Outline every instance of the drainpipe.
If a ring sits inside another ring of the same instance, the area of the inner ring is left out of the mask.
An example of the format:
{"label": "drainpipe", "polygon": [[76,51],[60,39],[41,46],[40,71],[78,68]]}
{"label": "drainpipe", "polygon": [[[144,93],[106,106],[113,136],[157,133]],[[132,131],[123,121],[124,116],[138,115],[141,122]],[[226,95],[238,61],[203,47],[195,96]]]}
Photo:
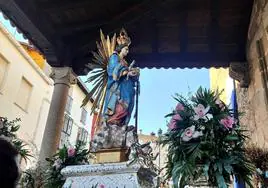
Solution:
{"label": "drainpipe", "polygon": [[238,110],[237,97],[237,95],[236,84],[234,78],[233,81],[233,90],[231,102],[232,102],[232,108],[234,112],[234,114],[235,120],[236,118],[239,124]]}
{"label": "drainpipe", "polygon": [[[233,89],[231,101],[232,107],[234,113],[234,117],[238,122],[239,124],[238,110],[237,97],[237,93],[235,81],[233,78]],[[245,188],[245,183],[241,181],[240,183],[234,175],[234,183],[233,181],[234,188]]]}

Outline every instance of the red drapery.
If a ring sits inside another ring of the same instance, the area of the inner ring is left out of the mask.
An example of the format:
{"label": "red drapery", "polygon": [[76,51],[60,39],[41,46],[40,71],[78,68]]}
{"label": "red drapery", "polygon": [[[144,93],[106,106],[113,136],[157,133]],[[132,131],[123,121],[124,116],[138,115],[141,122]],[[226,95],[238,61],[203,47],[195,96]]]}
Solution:
{"label": "red drapery", "polygon": [[96,122],[98,114],[99,113],[94,113],[92,121],[91,134],[91,139],[93,139],[94,134],[96,126],[96,124],[95,126]]}

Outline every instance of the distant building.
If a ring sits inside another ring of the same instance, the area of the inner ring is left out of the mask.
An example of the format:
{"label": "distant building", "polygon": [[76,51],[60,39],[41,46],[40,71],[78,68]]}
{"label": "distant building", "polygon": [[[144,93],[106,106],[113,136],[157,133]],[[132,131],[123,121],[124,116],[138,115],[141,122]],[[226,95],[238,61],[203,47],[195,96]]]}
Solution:
{"label": "distant building", "polygon": [[22,45],[23,49],[24,48],[34,61],[45,74],[49,76],[49,75],[51,72],[51,68],[49,64],[47,63],[46,62],[46,61],[43,56],[37,49],[30,45],[26,43],[22,42],[19,43]]}
{"label": "distant building", "polygon": [[74,145],[78,142],[76,141],[81,141],[87,144],[87,148],[89,147],[90,135],[91,130],[92,116],[90,116],[90,112],[92,104],[90,101],[86,106],[85,106],[81,108],[81,105],[83,100],[88,92],[89,92],[87,88],[82,81],[78,78],[78,83],[70,87],[67,103],[65,110],[64,123],[64,127],[62,131],[61,137],[61,141],[60,146],[67,145],[72,144],[70,145]]}
{"label": "distant building", "polygon": [[227,68],[212,68],[209,70],[210,76],[210,89],[214,91],[217,91],[217,89],[220,93],[222,90],[222,93],[220,97],[221,100],[228,105],[231,104],[232,93],[234,89],[234,85],[233,80],[229,75],[229,69]]}
{"label": "distant building", "polygon": [[157,142],[159,139],[157,138],[159,137],[154,134],[146,135],[148,134],[142,134],[141,130],[139,135],[138,133],[138,135],[139,143],[144,144],[148,142],[151,142],[151,148],[152,146],[154,157],[158,152],[159,154],[160,155],[156,158],[155,163],[159,168],[164,170],[160,173],[160,177],[164,177],[166,170],[164,169],[163,168],[166,166],[167,158],[167,154],[168,150],[167,146],[163,147],[158,145]]}

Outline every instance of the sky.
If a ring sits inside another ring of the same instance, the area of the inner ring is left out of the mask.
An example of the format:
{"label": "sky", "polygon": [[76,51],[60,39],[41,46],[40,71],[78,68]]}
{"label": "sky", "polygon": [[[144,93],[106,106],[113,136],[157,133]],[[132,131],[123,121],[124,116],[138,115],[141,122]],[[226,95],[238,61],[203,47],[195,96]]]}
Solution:
{"label": "sky", "polygon": [[141,90],[139,101],[139,116],[138,125],[140,130],[141,128],[143,133],[150,133],[152,132],[157,133],[158,129],[160,128],[165,131],[167,128],[167,120],[163,117],[168,114],[175,108],[176,104],[176,100],[172,97],[176,93],[181,94],[184,96],[188,96],[188,94],[196,91],[200,86],[204,87],[209,88],[209,71],[206,69],[143,69],[140,76]]}
{"label": "sky", "polygon": [[[209,69],[142,69],[140,77],[140,93],[139,100],[138,125],[138,129],[141,129],[143,134],[149,134],[152,132],[157,133],[158,129],[160,128],[166,132],[167,126],[167,120],[163,117],[172,111],[172,110],[176,105],[176,101],[172,97],[176,93],[181,94],[184,96],[188,96],[188,93],[193,93],[201,86],[209,89]],[[4,19],[2,14],[0,11],[0,21],[9,31],[16,39],[23,42],[27,42],[27,40],[20,34],[10,25],[9,21]],[[133,117],[129,124],[135,125]],[[86,76],[81,78],[85,80]]]}
{"label": "sky", "polygon": [[28,40],[23,37],[22,34],[18,33],[15,27],[13,27],[10,25],[10,21],[5,19],[1,11],[0,12],[0,21],[11,34],[19,41],[24,42],[28,42]]}

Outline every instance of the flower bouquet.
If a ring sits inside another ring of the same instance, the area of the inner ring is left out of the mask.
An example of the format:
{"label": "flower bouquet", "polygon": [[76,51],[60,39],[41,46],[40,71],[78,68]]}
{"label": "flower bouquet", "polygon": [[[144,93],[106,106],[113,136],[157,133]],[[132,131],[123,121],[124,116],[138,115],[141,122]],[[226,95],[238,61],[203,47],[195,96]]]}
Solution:
{"label": "flower bouquet", "polygon": [[89,164],[89,157],[91,157],[88,150],[87,149],[83,149],[83,145],[81,142],[77,142],[79,143],[74,147],[70,147],[68,148],[65,146],[58,151],[52,158],[48,158],[46,159],[49,163],[50,164],[47,172],[47,178],[46,183],[45,183],[47,187],[60,188],[63,186],[65,180],[63,176],[61,175],[61,171],[64,167],[72,165],[78,165]]}
{"label": "flower bouquet", "polygon": [[232,181],[234,175],[238,181],[246,182],[251,187],[251,176],[254,169],[252,165],[245,156],[245,152],[244,143],[247,138],[245,131],[241,129],[238,121],[235,117],[236,114],[225,105],[219,98],[219,94],[205,89],[200,88],[195,95],[188,100],[182,96],[176,95],[175,99],[178,103],[174,111],[165,117],[172,117],[168,125],[168,130],[162,138],[162,145],[168,145],[168,161],[166,166],[167,170],[166,178],[172,178],[175,186],[183,187],[186,185],[194,185],[197,180],[205,178],[209,185],[221,188],[226,188]]}
{"label": "flower bouquet", "polygon": [[19,126],[18,124],[21,120],[18,118],[14,120],[10,121],[6,118],[4,117],[0,117],[0,137],[1,137],[11,142],[17,150],[21,158],[25,160],[25,163],[31,157],[33,157],[30,152],[29,148],[28,148],[26,143],[17,137],[17,132],[20,128],[20,124]]}

